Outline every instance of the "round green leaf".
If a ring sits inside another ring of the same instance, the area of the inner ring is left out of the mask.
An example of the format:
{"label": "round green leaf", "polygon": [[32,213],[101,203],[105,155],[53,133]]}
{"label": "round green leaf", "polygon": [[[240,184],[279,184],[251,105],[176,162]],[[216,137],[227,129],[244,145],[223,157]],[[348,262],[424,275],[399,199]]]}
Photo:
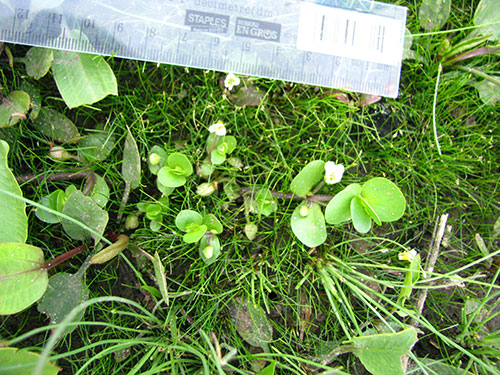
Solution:
{"label": "round green leaf", "polygon": [[361,194],[362,198],[369,204],[382,222],[391,222],[400,219],[404,214],[406,206],[406,201],[403,195],[397,186],[386,178],[378,177],[370,180],[363,184]]}
{"label": "round green leaf", "polygon": [[26,92],[22,91],[13,91],[5,98],[1,100],[0,105],[0,128],[14,125],[19,122],[23,118],[18,114],[26,114],[30,106],[30,96]]}
{"label": "round green leaf", "polygon": [[498,41],[500,38],[500,13],[498,10],[498,0],[481,0],[476,8],[476,9],[473,21],[474,25],[478,26],[488,24],[488,25],[480,28],[479,31],[482,35],[490,35],[489,39]]}
{"label": "round green leaf", "polygon": [[[168,156],[167,152],[161,147],[156,145],[151,148],[151,149],[148,155],[148,166],[152,174],[157,175],[158,171],[166,164]],[[154,154],[158,155],[159,159],[159,161],[155,164],[154,165],[151,161],[151,155]]]}
{"label": "round green leaf", "polygon": [[211,214],[206,214],[203,219],[203,223],[207,226],[207,230],[215,234],[219,234],[223,232],[223,227],[222,225],[215,215]]}
{"label": "round green leaf", "polygon": [[[61,222],[60,221],[59,217],[53,214],[42,209],[37,208],[35,211],[35,216],[40,220],[46,223],[52,224],[57,223]],[[49,195],[43,197],[38,203],[44,206],[52,209],[51,205],[50,204],[50,197],[56,192],[54,192]]]}
{"label": "round green leaf", "polygon": [[424,0],[420,8],[419,15],[419,20],[423,28],[428,31],[438,30],[445,24],[448,19],[450,13],[451,7],[451,0]]}
{"label": "round green leaf", "polygon": [[[200,242],[199,253],[201,257],[205,264],[209,265],[215,262],[220,254],[221,247],[220,242],[217,236],[208,237],[204,236]],[[207,246],[212,246],[207,252]],[[211,255],[208,258],[207,255]]]}
{"label": "round green leaf", "polygon": [[175,224],[177,228],[183,231],[187,231],[188,226],[191,225],[201,225],[203,222],[203,218],[198,212],[191,210],[181,210],[177,215],[175,220]]}
{"label": "round green leaf", "polygon": [[[56,324],[61,323],[71,310],[88,299],[89,292],[80,273],[72,274],[62,272],[56,274],[50,278],[48,287],[46,292],[38,303],[38,311],[49,315],[51,324]],[[82,319],[85,311],[82,309],[73,321],[77,322]],[[74,330],[77,326],[68,326],[65,331],[65,334],[69,333]]]}
{"label": "round green leaf", "polygon": [[97,174],[94,174],[95,178],[95,182],[93,187],[89,195],[98,205],[99,207],[104,208],[106,206],[110,196],[110,191],[105,179]]}
{"label": "round green leaf", "polygon": [[357,184],[351,184],[334,196],[334,197],[328,204],[325,211],[325,218],[327,223],[334,225],[342,223],[351,219],[351,210],[350,205],[353,198],[361,194],[361,185]]}
{"label": "round green leaf", "polygon": [[168,166],[173,170],[179,170],[179,172],[181,172],[183,176],[190,176],[193,172],[193,168],[191,163],[188,158],[184,154],[175,152],[169,155],[167,161]]}
{"label": "round green leaf", "polygon": [[363,206],[365,209],[367,213],[371,218],[377,225],[381,225],[381,221],[377,214],[369,204],[369,203],[365,201],[362,197],[359,197]]}
{"label": "round green leaf", "polygon": [[314,160],[307,164],[292,181],[290,187],[291,191],[295,194],[301,197],[305,197],[311,190],[314,187],[324,178],[324,168],[325,162],[321,160]]}
{"label": "round green leaf", "polygon": [[67,142],[74,143],[78,141],[80,137],[80,134],[75,124],[63,114],[49,108],[42,107],[37,117],[33,122],[34,127],[43,134],[53,140],[60,142]]}
{"label": "round green leaf", "polygon": [[291,218],[291,227],[294,234],[302,243],[311,248],[321,245],[326,239],[327,235],[324,216],[322,212],[321,207],[318,203],[314,203],[308,208],[308,202],[304,201],[296,207]]}
{"label": "round green leaf", "polygon": [[272,194],[270,190],[265,188],[260,188],[254,196],[250,203],[253,210],[257,213],[259,213],[265,216],[268,216],[277,210],[278,205]]}
{"label": "round green leaf", "polygon": [[24,61],[26,68],[27,74],[37,80],[41,78],[47,74],[52,65],[54,58],[52,49],[37,47],[32,47],[26,54]]}
{"label": "round green leaf", "polygon": [[[0,348],[0,374],[7,375],[23,375],[32,374],[34,371],[37,363],[40,358],[40,354],[31,352],[26,350],[21,350],[14,348],[6,347],[8,348]],[[61,369],[49,362],[46,362],[42,369],[41,375],[57,375]]]}
{"label": "round green leaf", "polygon": [[0,315],[12,314],[23,310],[35,302],[44,294],[48,284],[48,278],[46,269],[39,268],[44,263],[43,252],[40,248],[22,243],[7,242],[0,244]]}
{"label": "round green leaf", "polygon": [[79,144],[79,154],[86,159],[91,162],[100,161],[104,160],[111,152],[114,146],[115,142],[115,138],[108,131],[103,131],[94,133],[84,136]]}
{"label": "round green leaf", "polygon": [[200,240],[204,235],[207,231],[207,226],[203,224],[199,225],[194,224],[190,227],[188,232],[183,236],[183,241],[187,243],[194,243]]}
{"label": "round green leaf", "polygon": [[212,164],[217,165],[223,164],[226,159],[226,153],[221,153],[217,150],[213,150],[211,153],[211,160]]}
{"label": "round green leaf", "polygon": [[186,180],[185,176],[177,174],[172,171],[170,167],[162,167],[157,174],[158,178],[158,183],[162,186],[172,188],[183,186],[185,184]]}
{"label": "round green leaf", "polygon": [[227,145],[226,155],[228,155],[232,153],[236,147],[237,143],[237,141],[235,137],[233,136],[225,136],[224,139],[224,141]]}
{"label": "round green leaf", "polygon": [[364,208],[360,197],[354,197],[351,201],[350,207],[353,224],[356,230],[361,233],[366,233],[370,230],[371,226],[371,219],[370,217]]}

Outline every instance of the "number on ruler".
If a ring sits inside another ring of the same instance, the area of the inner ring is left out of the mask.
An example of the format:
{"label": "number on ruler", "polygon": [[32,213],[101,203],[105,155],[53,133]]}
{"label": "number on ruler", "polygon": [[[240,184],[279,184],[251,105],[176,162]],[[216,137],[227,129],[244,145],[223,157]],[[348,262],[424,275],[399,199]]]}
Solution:
{"label": "number on ruler", "polygon": [[20,8],[16,8],[15,11],[16,18],[21,20],[28,19],[29,13],[29,9]]}
{"label": "number on ruler", "polygon": [[62,24],[63,16],[62,14],[56,13],[50,13],[48,14],[49,22],[52,24]]}
{"label": "number on ruler", "polygon": [[94,29],[95,27],[95,19],[86,18],[82,20],[82,28],[87,29]]}

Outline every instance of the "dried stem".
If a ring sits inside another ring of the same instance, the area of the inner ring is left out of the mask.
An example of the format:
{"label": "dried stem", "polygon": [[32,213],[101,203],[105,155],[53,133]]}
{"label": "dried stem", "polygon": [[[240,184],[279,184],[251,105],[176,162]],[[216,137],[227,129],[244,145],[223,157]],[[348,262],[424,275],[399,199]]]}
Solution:
{"label": "dried stem", "polygon": [[16,179],[18,183],[31,182],[41,182],[45,180],[52,181],[80,180],[84,178],[93,173],[93,171],[87,170],[81,170],[83,171],[73,172],[55,173],[48,175],[29,175],[17,176]]}

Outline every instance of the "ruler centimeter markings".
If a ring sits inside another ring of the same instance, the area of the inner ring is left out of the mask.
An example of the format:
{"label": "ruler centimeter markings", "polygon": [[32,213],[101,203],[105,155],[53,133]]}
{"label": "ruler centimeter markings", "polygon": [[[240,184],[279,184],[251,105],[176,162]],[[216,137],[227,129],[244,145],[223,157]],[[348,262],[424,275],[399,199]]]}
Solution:
{"label": "ruler centimeter markings", "polygon": [[406,18],[406,8],[378,2],[362,0],[55,0],[48,1],[29,0],[0,0],[0,41],[73,51],[98,54],[241,74],[341,89],[395,98],[398,93]]}

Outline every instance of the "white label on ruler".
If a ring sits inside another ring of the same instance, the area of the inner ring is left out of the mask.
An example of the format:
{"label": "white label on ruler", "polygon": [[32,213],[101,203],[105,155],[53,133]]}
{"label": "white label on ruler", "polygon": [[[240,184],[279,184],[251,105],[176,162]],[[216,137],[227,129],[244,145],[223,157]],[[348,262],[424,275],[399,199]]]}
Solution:
{"label": "white label on ruler", "polygon": [[324,54],[339,56],[395,66],[401,62],[404,40],[403,26],[401,20],[361,12],[330,7],[307,2],[302,2],[301,4],[297,37],[297,49]]}

